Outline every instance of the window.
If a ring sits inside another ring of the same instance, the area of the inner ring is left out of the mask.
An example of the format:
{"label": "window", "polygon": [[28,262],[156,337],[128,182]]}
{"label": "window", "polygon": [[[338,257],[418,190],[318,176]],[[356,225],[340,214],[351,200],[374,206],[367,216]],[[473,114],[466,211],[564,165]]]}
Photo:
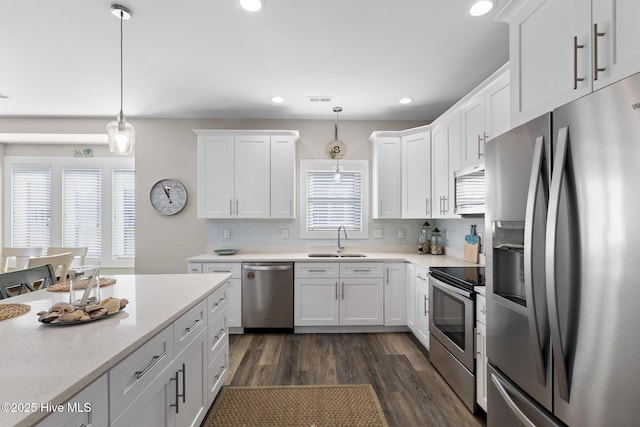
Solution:
{"label": "window", "polygon": [[27,168],[12,170],[11,177],[12,188],[11,195],[11,246],[20,247],[38,247],[51,246],[50,230],[51,214],[51,173],[49,169]]}
{"label": "window", "polygon": [[113,210],[114,214],[113,229],[113,256],[117,259],[122,259],[133,258],[135,255],[135,171],[123,169],[113,169]]}
{"label": "window", "polygon": [[301,222],[301,238],[335,239],[338,227],[342,225],[347,229],[349,238],[368,239],[368,162],[361,160],[344,160],[339,163],[343,169],[341,182],[337,183],[333,181],[335,162],[330,160],[301,160],[301,211],[303,215]]}
{"label": "window", "polygon": [[62,201],[63,229],[63,246],[74,247],[88,247],[87,257],[101,259],[101,210],[101,192],[102,186],[100,169],[64,169],[62,173],[63,179],[62,189],[63,193]]}
{"label": "window", "polygon": [[88,246],[87,262],[97,262],[106,267],[133,267],[135,252],[135,181],[134,160],[129,158],[85,158],[4,156],[4,193],[6,197],[4,220],[5,236],[4,246],[42,247],[55,246]]}

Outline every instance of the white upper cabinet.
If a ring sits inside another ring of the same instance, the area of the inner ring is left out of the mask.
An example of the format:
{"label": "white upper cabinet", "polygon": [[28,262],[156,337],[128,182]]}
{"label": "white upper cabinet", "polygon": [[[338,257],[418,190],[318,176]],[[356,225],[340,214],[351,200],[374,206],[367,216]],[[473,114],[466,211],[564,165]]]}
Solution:
{"label": "white upper cabinet", "polygon": [[271,136],[271,178],[270,182],[271,188],[271,218],[295,218],[295,200],[296,164],[295,137],[291,136]]}
{"label": "white upper cabinet", "polygon": [[198,137],[198,218],[295,218],[295,143],[298,137],[297,131],[260,131],[196,130]]}
{"label": "white upper cabinet", "polygon": [[594,90],[620,80],[635,73],[640,72],[640,38],[638,34],[638,20],[640,16],[640,0],[594,0],[592,7],[592,32],[594,44],[597,40],[597,63],[592,68],[604,69],[598,72],[597,81],[594,77]]}
{"label": "white upper cabinet", "polygon": [[372,190],[373,197],[372,210],[372,216],[374,219],[383,218],[401,218],[401,173],[402,151],[401,137],[399,136],[382,136],[372,139],[373,146],[372,147],[373,179]]}
{"label": "white upper cabinet", "polygon": [[401,166],[402,174],[402,218],[425,218],[432,217],[435,206],[431,197],[431,151],[430,132],[423,130],[417,133],[402,136],[402,162]]}
{"label": "white upper cabinet", "polygon": [[545,113],[604,86],[640,71],[640,38],[636,35],[637,20],[640,15],[640,3],[636,0],[528,0],[508,11],[501,18],[510,24],[510,59],[512,70],[512,118],[514,126]]}
{"label": "white upper cabinet", "polygon": [[235,136],[235,161],[234,186],[235,192],[234,205],[234,213],[236,218],[270,218],[270,136],[256,136]]}
{"label": "white upper cabinet", "polygon": [[459,216],[454,214],[453,198],[455,193],[455,187],[454,172],[460,168],[460,146],[461,142],[460,131],[460,113],[457,109],[442,116],[433,124],[431,144],[432,156],[432,195],[433,201],[432,218],[458,218]]}
{"label": "white upper cabinet", "polygon": [[492,138],[510,129],[510,75],[508,66],[504,66],[482,84],[470,98],[463,103],[460,109],[462,130],[462,148],[461,167],[465,168],[474,164],[481,160],[484,153],[484,144]]}

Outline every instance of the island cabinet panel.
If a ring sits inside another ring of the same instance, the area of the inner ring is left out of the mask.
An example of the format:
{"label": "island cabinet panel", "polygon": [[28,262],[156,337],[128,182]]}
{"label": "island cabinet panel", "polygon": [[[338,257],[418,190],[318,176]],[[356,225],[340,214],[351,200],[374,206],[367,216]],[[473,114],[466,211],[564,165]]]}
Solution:
{"label": "island cabinet panel", "polygon": [[385,263],[384,290],[384,306],[385,326],[400,326],[407,325],[407,275],[406,277],[407,268],[405,263]]}
{"label": "island cabinet panel", "polygon": [[153,381],[111,424],[115,427],[134,426],[153,427],[158,426],[175,427],[199,425],[203,419],[209,406],[205,370],[207,359],[206,333],[203,329],[177,358],[159,375]]}
{"label": "island cabinet panel", "polygon": [[80,426],[105,427],[108,425],[108,400],[105,398],[108,394],[108,376],[105,374],[98,379],[63,405],[63,409],[59,412],[54,412],[37,425],[40,427],[71,427]]}
{"label": "island cabinet panel", "polygon": [[114,419],[169,366],[174,357],[173,325],[170,325],[148,341],[109,371],[109,388],[110,418]]}

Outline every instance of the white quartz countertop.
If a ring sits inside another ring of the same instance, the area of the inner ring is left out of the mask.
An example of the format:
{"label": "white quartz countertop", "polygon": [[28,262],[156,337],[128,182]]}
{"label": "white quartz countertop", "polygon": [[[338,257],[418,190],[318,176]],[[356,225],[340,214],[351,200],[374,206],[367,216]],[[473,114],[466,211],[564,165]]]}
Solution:
{"label": "white quartz countertop", "polygon": [[[32,310],[17,317],[0,321],[0,403],[33,404],[39,405],[49,403],[56,405],[64,403],[127,356],[134,350],[174,321],[226,281],[231,275],[224,273],[201,274],[184,274],[130,275],[114,276],[116,284],[101,288],[103,298],[110,296],[128,299],[129,303],[124,309],[109,318],[89,323],[66,326],[53,326],[40,323],[36,312],[47,310],[58,301],[67,301],[69,294],[65,292],[52,292],[42,290],[6,299],[0,300],[0,304],[15,303],[29,304]],[[0,426],[31,426],[48,414],[40,412],[6,411],[6,404],[0,412]]]}
{"label": "white quartz countertop", "polygon": [[346,251],[345,254],[354,253],[363,254],[367,257],[342,257],[338,258],[328,257],[309,257],[309,253],[326,252],[332,251],[316,251],[305,252],[289,252],[285,253],[273,252],[256,252],[240,251],[234,255],[226,255],[222,256],[214,253],[207,253],[188,258],[186,262],[284,262],[288,261],[297,262],[333,262],[337,261],[342,262],[408,262],[426,267],[441,267],[445,266],[456,267],[473,267],[481,265],[467,262],[459,258],[447,255],[423,255],[415,253],[401,252],[377,252],[355,251]]}

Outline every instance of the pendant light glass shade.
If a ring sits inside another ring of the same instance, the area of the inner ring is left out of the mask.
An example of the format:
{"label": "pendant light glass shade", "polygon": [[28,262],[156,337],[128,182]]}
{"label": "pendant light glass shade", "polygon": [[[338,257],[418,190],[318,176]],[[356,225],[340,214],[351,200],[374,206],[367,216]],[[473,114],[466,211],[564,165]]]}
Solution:
{"label": "pendant light glass shade", "polygon": [[111,5],[111,12],[120,19],[120,110],[115,121],[108,123],[107,128],[109,147],[111,153],[119,155],[129,155],[133,153],[135,144],[135,130],[132,124],[127,122],[123,113],[123,21],[132,18],[132,12],[124,6],[115,4]]}
{"label": "pendant light glass shade", "polygon": [[126,121],[122,112],[122,110],[118,115],[115,121],[108,123],[107,128],[109,147],[110,152],[119,155],[132,155],[135,142],[135,129],[132,124]]}

